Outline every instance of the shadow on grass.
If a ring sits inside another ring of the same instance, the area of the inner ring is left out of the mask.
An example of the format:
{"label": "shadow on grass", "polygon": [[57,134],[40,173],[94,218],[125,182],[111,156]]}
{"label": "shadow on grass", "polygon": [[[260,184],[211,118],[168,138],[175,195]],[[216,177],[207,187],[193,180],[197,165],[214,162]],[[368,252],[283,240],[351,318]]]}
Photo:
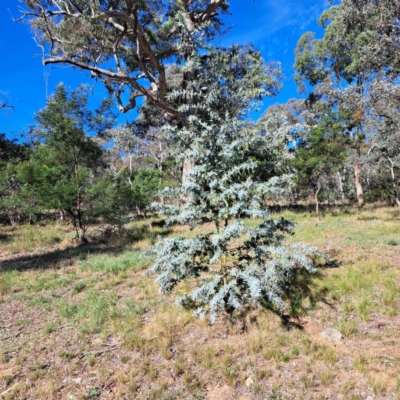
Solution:
{"label": "shadow on grass", "polygon": [[302,325],[293,320],[299,319],[300,316],[306,314],[316,308],[317,304],[322,302],[331,308],[336,308],[327,299],[328,290],[325,285],[321,285],[320,283],[323,278],[323,270],[327,269],[338,268],[341,264],[336,260],[330,260],[316,265],[318,269],[315,274],[311,274],[306,271],[302,270],[297,273],[293,283],[287,293],[287,296],[289,307],[288,306],[289,314],[281,316],[282,324],[288,329],[294,328],[303,329]]}
{"label": "shadow on grass", "polygon": [[0,233],[0,243],[6,243],[11,242],[13,237],[15,236],[12,234],[7,233],[7,234]]}
{"label": "shadow on grass", "polygon": [[263,304],[264,308],[278,315],[281,319],[282,326],[288,330],[295,329],[304,329],[300,322],[299,318],[313,310],[321,302],[327,305],[331,308],[335,308],[327,299],[328,289],[320,283],[323,278],[323,269],[339,268],[340,264],[335,260],[330,260],[323,263],[315,263],[318,268],[316,273],[312,274],[304,270],[299,270],[285,293],[287,304],[287,312],[283,314],[269,303]]}
{"label": "shadow on grass", "polygon": [[61,268],[73,265],[78,261],[83,261],[94,255],[103,254],[109,254],[115,256],[123,253],[130,246],[136,242],[147,239],[153,244],[158,236],[163,236],[167,235],[171,232],[167,230],[160,232],[151,231],[146,225],[141,227],[120,233],[115,232],[111,234],[107,233],[95,238],[94,242],[90,243],[79,243],[74,244],[71,240],[71,246],[62,249],[56,248],[41,251],[40,253],[18,254],[14,255],[0,263],[0,273],[8,271],[23,271],[35,269]]}
{"label": "shadow on grass", "polygon": [[[280,214],[283,212],[292,212],[296,214],[305,214],[303,213],[315,214],[315,204],[302,204],[274,205],[268,205],[268,209],[273,213]],[[357,206],[354,204],[328,204],[320,203],[320,213],[331,213],[335,216],[336,215],[351,215],[357,213]]]}

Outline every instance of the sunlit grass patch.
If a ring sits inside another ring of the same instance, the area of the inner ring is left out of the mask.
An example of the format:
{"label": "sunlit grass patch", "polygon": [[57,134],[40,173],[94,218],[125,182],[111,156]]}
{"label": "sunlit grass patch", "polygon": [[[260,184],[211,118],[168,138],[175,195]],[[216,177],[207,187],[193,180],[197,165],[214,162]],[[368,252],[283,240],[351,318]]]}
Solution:
{"label": "sunlit grass patch", "polygon": [[192,353],[194,360],[204,368],[207,369],[212,369],[215,365],[216,358],[219,352],[219,351],[218,347],[210,345],[205,345],[207,346],[198,346],[200,347],[194,349]]}
{"label": "sunlit grass patch", "polygon": [[0,233],[7,236],[8,240],[0,242],[0,250],[5,253],[14,254],[18,253],[29,252],[39,248],[56,245],[60,243],[66,238],[72,236],[60,225],[52,223],[46,223],[45,227],[38,224],[25,224],[14,228],[6,226],[0,226]]}
{"label": "sunlit grass patch", "polygon": [[79,261],[79,269],[82,271],[96,271],[105,273],[118,274],[130,270],[140,270],[145,268],[148,264],[148,260],[147,260],[141,256],[141,252],[137,251],[127,251],[120,255],[114,256],[109,254],[95,255],[87,257],[84,261]]}
{"label": "sunlit grass patch", "polygon": [[0,300],[1,302],[1,298],[7,294],[11,293],[15,288],[16,281],[19,275],[17,271],[11,271],[7,272],[4,272],[0,274]]}
{"label": "sunlit grass patch", "polygon": [[339,331],[346,337],[350,337],[358,332],[358,328],[357,323],[353,320],[348,320],[342,319],[334,323],[334,327]]}
{"label": "sunlit grass patch", "polygon": [[38,274],[29,278],[23,282],[25,289],[29,291],[36,292],[42,291],[64,287],[68,286],[77,280],[77,276],[75,273],[67,274],[60,272],[59,273],[53,272],[43,272],[40,274]]}

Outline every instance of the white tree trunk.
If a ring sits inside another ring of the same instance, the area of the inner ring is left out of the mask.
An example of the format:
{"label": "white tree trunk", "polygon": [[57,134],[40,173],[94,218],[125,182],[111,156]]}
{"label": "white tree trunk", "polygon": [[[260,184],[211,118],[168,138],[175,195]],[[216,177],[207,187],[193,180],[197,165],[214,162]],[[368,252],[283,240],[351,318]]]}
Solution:
{"label": "white tree trunk", "polygon": [[317,189],[314,196],[315,197],[316,213],[316,214],[319,220],[319,206],[318,195],[321,189],[321,185],[318,179],[317,188]]}
{"label": "white tree trunk", "polygon": [[364,197],[362,185],[361,180],[361,167],[358,161],[357,161],[354,166],[354,171],[355,181],[356,191],[358,204],[361,208],[364,204]]}
{"label": "white tree trunk", "polygon": [[190,172],[193,168],[194,167],[194,163],[192,159],[188,158],[185,158],[183,166],[182,177],[182,186],[186,184],[187,182],[187,177]]}
{"label": "white tree trunk", "polygon": [[391,158],[387,156],[389,163],[390,161],[390,165],[389,169],[390,169],[392,185],[394,190],[396,204],[400,207],[400,199],[399,192],[396,181],[394,170],[394,164]]}
{"label": "white tree trunk", "polygon": [[337,173],[338,176],[339,190],[341,194],[341,199],[344,200],[345,200],[345,196],[344,192],[343,185],[342,177],[339,171]]}

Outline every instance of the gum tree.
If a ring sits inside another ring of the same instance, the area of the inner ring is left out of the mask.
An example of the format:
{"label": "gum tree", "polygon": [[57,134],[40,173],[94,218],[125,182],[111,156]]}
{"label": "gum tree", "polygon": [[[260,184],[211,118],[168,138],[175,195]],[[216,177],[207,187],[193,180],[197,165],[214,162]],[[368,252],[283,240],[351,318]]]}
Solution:
{"label": "gum tree", "polygon": [[359,63],[374,71],[385,71],[385,75],[390,79],[397,77],[400,72],[400,45],[398,40],[400,33],[400,8],[397,0],[343,0],[340,6],[340,15],[346,32],[350,32],[357,37],[358,45],[358,53]]}
{"label": "gum tree", "polygon": [[354,172],[354,179],[359,207],[364,204],[364,191],[362,185],[362,149],[366,134],[365,124],[367,116],[366,106],[364,97],[368,89],[372,73],[370,69],[360,62],[360,38],[356,32],[346,30],[340,6],[333,6],[322,14],[318,22],[324,30],[324,36],[320,39],[316,39],[314,32],[307,32],[300,38],[295,51],[296,55],[295,67],[296,71],[296,80],[299,84],[301,89],[305,90],[307,84],[314,88],[310,98],[311,102],[316,101],[323,101],[342,114],[347,113],[347,125],[345,129],[351,139],[349,149],[352,153],[351,162]]}
{"label": "gum tree", "polygon": [[[161,215],[168,215],[167,224],[182,224],[194,229],[208,223],[194,238],[176,237],[158,242],[154,250],[156,257],[151,270],[158,275],[156,280],[164,293],[170,292],[183,281],[191,279],[193,289],[178,299],[180,305],[194,310],[195,315],[204,318],[207,314],[213,324],[220,315],[238,316],[255,307],[271,307],[283,314],[287,308],[287,300],[295,289],[298,276],[302,273],[312,273],[316,271],[313,260],[318,254],[316,250],[303,245],[286,243],[283,238],[292,233],[293,223],[284,219],[274,219],[265,204],[266,199],[285,197],[292,178],[288,166],[291,156],[286,148],[289,139],[286,130],[268,130],[274,125],[270,119],[256,124],[248,121],[248,111],[256,100],[274,94],[268,89],[275,76],[264,68],[259,53],[250,48],[233,48],[217,52],[210,52],[206,58],[200,57],[188,66],[198,78],[194,93],[198,108],[204,112],[190,118],[189,130],[165,126],[177,140],[185,141],[187,135],[193,135],[192,146],[181,156],[190,158],[195,163],[182,188],[164,190],[163,195],[166,200],[165,204],[154,204],[153,208],[158,209]],[[180,206],[170,202],[169,198],[185,198],[184,204]],[[222,108],[225,97],[230,99],[224,113],[216,112]],[[186,96],[185,92],[177,91],[171,97]],[[250,223],[246,219],[257,219]],[[188,105],[182,104],[183,109]]]}
{"label": "gum tree", "polygon": [[[315,33],[307,32],[299,40],[296,51],[296,62],[297,80],[304,89],[306,83],[313,87],[311,99],[322,99],[338,111],[347,114],[347,125],[346,130],[351,140],[349,147],[352,154],[349,159],[354,169],[354,178],[359,206],[363,204],[362,169],[366,136],[370,142],[376,133],[375,119],[387,118],[393,123],[392,117],[387,117],[388,105],[398,101],[393,94],[398,83],[400,69],[399,22],[400,14],[398,2],[393,0],[343,0],[336,5],[325,11],[318,20],[324,31],[322,39],[316,39]],[[379,85],[381,90],[375,90]]]}
{"label": "gum tree", "polygon": [[[117,100],[120,111],[124,113],[136,107],[138,98],[143,97],[161,110],[169,123],[185,127],[189,127],[191,115],[196,115],[195,98],[191,95],[196,77],[189,69],[184,72],[182,86],[186,94],[185,101],[187,105],[186,109],[179,108],[167,98],[168,84],[165,66],[172,62],[178,64],[190,64],[200,51],[204,53],[212,40],[223,34],[223,23],[220,15],[228,11],[229,3],[225,0],[177,0],[171,1],[149,0],[26,0],[27,9],[21,17],[29,19],[34,30],[36,41],[43,51],[43,61],[45,65],[56,64],[67,64],[90,72],[92,77],[102,81],[108,90]],[[183,178],[192,166],[192,162],[188,159],[184,159]]]}
{"label": "gum tree", "polygon": [[366,102],[373,120],[373,134],[370,140],[369,161],[373,162],[385,176],[389,171],[391,187],[397,204],[400,205],[397,173],[399,166],[399,134],[400,130],[399,111],[400,100],[399,85],[400,63],[400,45],[399,41],[400,29],[400,10],[398,1],[392,0],[343,0],[340,9],[340,14],[345,30],[358,38],[358,53],[359,63],[376,74],[370,87]]}
{"label": "gum tree", "polygon": [[374,119],[374,134],[371,138],[370,144],[370,148],[368,152],[369,161],[376,166],[381,175],[385,176],[389,176],[392,193],[391,194],[394,198],[397,205],[400,206],[399,176],[400,160],[400,119],[399,115],[400,107],[400,89],[397,81],[389,82],[385,79],[376,79],[372,86],[371,95],[371,100],[374,105],[373,109]]}

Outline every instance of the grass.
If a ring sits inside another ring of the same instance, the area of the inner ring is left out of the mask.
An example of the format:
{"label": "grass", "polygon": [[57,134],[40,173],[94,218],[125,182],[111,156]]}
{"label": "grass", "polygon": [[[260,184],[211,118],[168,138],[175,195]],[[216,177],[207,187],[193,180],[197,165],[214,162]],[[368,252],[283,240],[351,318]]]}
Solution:
{"label": "grass", "polygon": [[117,275],[130,270],[141,270],[145,268],[148,264],[148,260],[141,257],[141,252],[136,250],[137,251],[128,251],[119,256],[112,256],[105,254],[95,256],[87,259],[83,261],[79,262],[79,269],[84,272],[89,271],[93,271]]}
{"label": "grass", "polygon": [[[297,223],[296,234],[291,240],[306,242],[329,254],[338,261],[338,268],[323,269],[310,282],[311,294],[298,292],[290,323],[282,324],[280,317],[268,311],[251,313],[244,329],[239,321],[220,321],[212,327],[175,305],[174,296],[162,296],[151,278],[143,273],[152,261],[142,255],[159,234],[191,236],[208,230],[207,226],[188,231],[185,227],[176,227],[172,233],[157,225],[150,229],[146,222],[131,223],[127,236],[101,238],[85,246],[72,246],[61,226],[23,226],[16,229],[2,227],[2,251],[8,255],[0,270],[0,310],[5,328],[0,332],[2,364],[21,368],[0,383],[0,393],[15,385],[10,398],[48,398],[76,393],[82,398],[199,399],[212,392],[215,398],[294,398],[315,399],[340,394],[345,398],[360,398],[359,393],[380,396],[399,393],[400,355],[395,352],[400,345],[398,314],[400,299],[400,259],[397,246],[400,241],[400,214],[389,208],[356,210],[349,209],[325,212],[321,222],[307,213],[282,213]],[[322,340],[319,333],[328,327],[336,327],[344,337],[344,344],[335,346]],[[177,287],[181,294],[190,287],[191,282]]]}
{"label": "grass", "polygon": [[57,245],[63,241],[67,241],[71,235],[69,229],[60,225],[55,223],[56,224],[47,224],[44,226],[40,224],[32,225],[28,224],[15,228],[7,226],[0,226],[0,236],[7,239],[1,241],[0,248],[0,252],[7,254],[15,254],[29,252],[46,247]]}

